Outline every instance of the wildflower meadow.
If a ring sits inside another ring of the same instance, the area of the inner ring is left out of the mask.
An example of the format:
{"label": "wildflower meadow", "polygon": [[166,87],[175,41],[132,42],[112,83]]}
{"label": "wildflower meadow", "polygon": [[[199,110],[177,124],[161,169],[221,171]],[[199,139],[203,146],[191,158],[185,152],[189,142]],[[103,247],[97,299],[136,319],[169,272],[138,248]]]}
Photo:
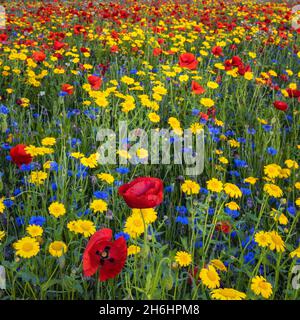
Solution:
{"label": "wildflower meadow", "polygon": [[0,300],[300,300],[300,177],[299,173],[300,75],[300,6],[294,1],[215,1],[211,0],[137,1],[132,0],[100,1],[93,0],[57,1],[2,1],[0,5]]}

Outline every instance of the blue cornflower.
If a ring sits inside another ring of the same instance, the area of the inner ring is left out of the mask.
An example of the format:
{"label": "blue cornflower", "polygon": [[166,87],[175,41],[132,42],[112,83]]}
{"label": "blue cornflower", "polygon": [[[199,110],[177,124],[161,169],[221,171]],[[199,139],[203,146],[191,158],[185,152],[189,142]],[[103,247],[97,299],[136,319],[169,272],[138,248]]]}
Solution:
{"label": "blue cornflower", "polygon": [[35,225],[44,226],[42,225],[46,222],[46,218],[42,216],[32,216],[29,221],[29,224],[31,225]]}

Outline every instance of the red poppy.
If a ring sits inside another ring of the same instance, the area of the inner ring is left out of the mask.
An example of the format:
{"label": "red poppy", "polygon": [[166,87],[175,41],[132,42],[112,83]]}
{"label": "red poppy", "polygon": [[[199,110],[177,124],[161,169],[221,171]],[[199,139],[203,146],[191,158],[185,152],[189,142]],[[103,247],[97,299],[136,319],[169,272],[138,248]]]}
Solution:
{"label": "red poppy", "polygon": [[212,51],[213,55],[218,56],[223,56],[223,51],[222,47],[218,46],[216,46],[212,48]]}
{"label": "red poppy", "polygon": [[99,269],[99,280],[104,281],[116,277],[122,270],[125,264],[127,257],[127,248],[126,241],[123,236],[114,241],[112,239],[112,230],[107,228],[99,230],[90,238],[83,255],[83,274],[88,277],[94,275]]}
{"label": "red poppy", "polygon": [[127,205],[131,208],[140,208],[138,209],[147,208],[152,208],[158,206],[163,200],[163,182],[161,179],[150,177],[139,177],[128,183],[123,185],[119,188],[118,192],[124,199]]}
{"label": "red poppy", "polygon": [[111,54],[112,53],[115,53],[119,51],[119,49],[117,45],[113,45],[110,49]]}
{"label": "red poppy", "polygon": [[74,87],[72,85],[68,84],[63,84],[61,87],[61,91],[62,91],[70,95],[73,94]]}
{"label": "red poppy", "polygon": [[65,45],[65,43],[57,41],[54,41],[54,45],[53,46],[54,50],[58,50],[62,49]]}
{"label": "red poppy", "polygon": [[158,48],[154,48],[153,50],[153,54],[154,56],[158,56],[162,53],[162,49]]}
{"label": "red poppy", "polygon": [[102,79],[99,77],[92,75],[88,77],[88,81],[91,86],[93,90],[98,90],[100,87],[102,83]]}
{"label": "red poppy", "polygon": [[197,68],[198,62],[195,56],[191,53],[183,53],[185,54],[181,54],[179,58],[179,66],[183,68],[186,68],[191,70],[195,70]]}
{"label": "red poppy", "polygon": [[15,163],[19,168],[24,164],[28,165],[29,164],[32,162],[32,156],[25,151],[26,145],[22,144],[18,144],[10,150],[10,155],[13,163]]}
{"label": "red poppy", "polygon": [[221,221],[223,222],[218,222],[216,226],[216,230],[222,232],[226,234],[229,234],[231,231],[231,226],[229,222],[227,221]]}
{"label": "red poppy", "polygon": [[231,60],[232,67],[233,66],[238,67],[243,65],[243,63],[240,57],[238,56],[233,56]]}
{"label": "red poppy", "polygon": [[74,34],[75,34],[77,35],[85,32],[85,30],[83,26],[76,24],[75,26],[74,24],[73,31],[74,29]]}
{"label": "red poppy", "polygon": [[288,94],[290,98],[299,98],[300,96],[300,90],[294,89],[289,89],[291,88],[287,89]]}
{"label": "red poppy", "polygon": [[195,94],[202,94],[206,91],[205,90],[200,84],[195,81],[192,81],[192,92]]}
{"label": "red poppy", "polygon": [[44,52],[40,51],[37,51],[32,54],[33,59],[37,62],[41,62],[45,60],[46,58],[46,56]]}
{"label": "red poppy", "polygon": [[8,37],[8,35],[4,33],[2,34],[0,34],[0,42],[4,42],[7,41]]}
{"label": "red poppy", "polygon": [[273,104],[275,108],[282,111],[286,111],[288,108],[288,104],[286,102],[280,101],[278,101],[278,100],[273,103]]}

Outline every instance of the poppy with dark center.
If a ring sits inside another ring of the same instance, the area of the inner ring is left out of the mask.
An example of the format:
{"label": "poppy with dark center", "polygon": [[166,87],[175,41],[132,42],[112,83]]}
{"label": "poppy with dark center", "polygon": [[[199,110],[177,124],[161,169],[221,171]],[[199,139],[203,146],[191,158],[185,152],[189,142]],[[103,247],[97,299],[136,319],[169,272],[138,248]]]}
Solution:
{"label": "poppy with dark center", "polygon": [[98,230],[91,238],[88,243],[83,255],[83,270],[84,276],[88,277],[94,275],[99,269],[99,280],[104,281],[116,277],[122,270],[125,264],[127,257],[127,248],[126,241],[123,236],[114,241],[112,239],[112,230],[107,228],[103,228],[105,229]]}

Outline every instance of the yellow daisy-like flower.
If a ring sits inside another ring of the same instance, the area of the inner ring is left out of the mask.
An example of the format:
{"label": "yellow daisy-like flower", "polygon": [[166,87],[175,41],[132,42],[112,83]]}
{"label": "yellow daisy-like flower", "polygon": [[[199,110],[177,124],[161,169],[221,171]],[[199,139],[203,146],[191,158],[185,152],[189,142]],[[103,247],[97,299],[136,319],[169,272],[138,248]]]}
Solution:
{"label": "yellow daisy-like flower", "polygon": [[187,252],[183,251],[179,251],[176,253],[175,260],[181,267],[185,267],[190,265],[192,261],[192,255]]}
{"label": "yellow daisy-like flower", "polygon": [[224,157],[220,157],[218,160],[222,163],[224,164],[228,164],[229,163],[228,159]]}
{"label": "yellow daisy-like flower", "polygon": [[[300,207],[300,197],[295,200],[295,204],[299,207]],[[1,214],[1,210],[0,212]]]}
{"label": "yellow daisy-like flower", "polygon": [[56,139],[52,137],[47,137],[41,140],[43,141],[41,142],[43,146],[52,146],[56,144]]}
{"label": "yellow daisy-like flower", "polygon": [[271,283],[267,282],[265,278],[261,276],[257,276],[253,278],[251,282],[251,289],[256,295],[260,295],[265,298],[268,299],[272,294],[272,287]]}
{"label": "yellow daisy-like flower", "polygon": [[137,157],[140,159],[144,159],[148,158],[148,152],[147,150],[143,148],[139,148],[136,152]]}
{"label": "yellow daisy-like flower", "polygon": [[32,171],[28,179],[28,182],[36,185],[40,185],[44,183],[48,176],[49,175],[45,172],[41,171]]}
{"label": "yellow daisy-like flower", "polygon": [[209,108],[213,106],[214,106],[215,103],[213,102],[215,101],[209,98],[201,98],[200,101],[201,104],[206,107]]}
{"label": "yellow daisy-like flower", "polygon": [[0,201],[0,214],[2,214],[4,212],[5,208],[4,201],[3,203],[4,199],[5,198],[1,198]]}
{"label": "yellow daisy-like flower", "polygon": [[107,212],[107,203],[101,199],[96,199],[95,201],[94,199],[90,205],[90,209],[92,209],[94,213],[100,212],[101,213],[105,212],[106,210]]}
{"label": "yellow daisy-like flower", "polygon": [[232,201],[224,205],[227,207],[231,210],[240,210],[240,207],[236,202]]}
{"label": "yellow daisy-like flower", "polygon": [[80,160],[81,164],[85,166],[86,167],[90,168],[94,168],[98,166],[97,158],[97,154],[95,153],[96,154],[92,154],[88,157],[82,157]]}
{"label": "yellow daisy-like flower", "polygon": [[210,261],[210,264],[214,266],[217,270],[223,271],[227,271],[227,269],[223,262],[221,260],[217,259],[214,259]]}
{"label": "yellow daisy-like flower", "polygon": [[230,197],[234,198],[238,198],[242,197],[242,193],[240,189],[235,185],[231,183],[225,183],[224,188],[225,193]]}
{"label": "yellow daisy-like flower", "polygon": [[132,215],[140,215],[146,224],[149,224],[155,222],[157,219],[157,212],[152,208],[147,208],[143,209],[132,209]]}
{"label": "yellow daisy-like flower", "polygon": [[60,257],[66,253],[67,251],[67,245],[62,241],[54,241],[50,244],[49,249],[49,253],[54,257]]}
{"label": "yellow daisy-like flower", "polygon": [[158,123],[160,121],[160,117],[157,113],[151,112],[153,113],[149,113],[148,116],[149,120],[154,123]]}
{"label": "yellow daisy-like flower", "polygon": [[295,169],[298,169],[299,167],[298,163],[296,161],[289,159],[285,161],[285,164],[288,168],[293,169],[291,168]]}
{"label": "yellow daisy-like flower", "polygon": [[295,257],[300,258],[300,245],[299,247],[290,253],[290,255],[293,259]]}
{"label": "yellow daisy-like flower", "polygon": [[210,82],[207,82],[207,87],[213,89],[217,89],[219,87],[218,83],[212,81],[208,81]]}
{"label": "yellow daisy-like flower", "polygon": [[125,225],[124,232],[128,233],[132,239],[134,239],[138,237],[142,234],[144,233],[146,225],[145,224],[143,220],[141,215],[136,214],[132,214],[132,215],[128,217],[125,223]]}
{"label": "yellow daisy-like flower", "polygon": [[199,123],[196,122],[196,123],[191,124],[190,129],[192,133],[196,135],[197,134],[201,134],[199,133],[203,131],[203,126]]}
{"label": "yellow daisy-like flower", "polygon": [[77,232],[82,234],[86,237],[88,237],[92,235],[96,232],[96,228],[93,222],[89,220],[79,220],[78,219],[76,229],[77,227]]}
{"label": "yellow daisy-like flower", "polygon": [[258,245],[262,247],[266,247],[269,246],[270,240],[270,236],[268,232],[262,231],[260,231],[256,233],[254,238],[256,243],[258,243]]}
{"label": "yellow daisy-like flower", "polygon": [[57,202],[53,202],[49,207],[48,209],[50,214],[57,218],[61,216],[65,215],[66,211],[64,204]]}
{"label": "yellow daisy-like flower", "polygon": [[244,181],[246,183],[250,183],[248,184],[254,185],[258,180],[258,178],[252,177],[247,177],[249,178],[245,178]]}
{"label": "yellow daisy-like flower", "polygon": [[36,239],[29,237],[25,237],[21,239],[14,243],[14,247],[16,250],[16,254],[21,257],[24,258],[30,258],[37,255],[40,249],[40,247],[38,242]]}
{"label": "yellow daisy-like flower", "polygon": [[181,187],[181,190],[188,195],[194,194],[198,194],[200,190],[200,186],[197,182],[190,180],[185,180]]}
{"label": "yellow daisy-like flower", "polygon": [[79,152],[74,152],[70,154],[70,156],[76,159],[79,159],[84,157],[84,154]]}
{"label": "yellow daisy-like flower", "polygon": [[269,164],[264,167],[264,174],[268,176],[269,178],[273,179],[279,176],[281,172],[281,168],[282,169],[279,165],[275,164]]}
{"label": "yellow daisy-like flower", "polygon": [[215,192],[220,193],[223,189],[223,183],[217,179],[216,178],[212,178],[212,179],[207,181],[206,183],[207,185],[207,189],[213,192]]}
{"label": "yellow daisy-like flower", "polygon": [[270,238],[269,248],[272,250],[276,250],[278,252],[284,252],[285,250],[285,244],[280,235],[275,231],[272,231],[268,233]]}
{"label": "yellow daisy-like flower", "polygon": [[32,237],[37,237],[42,236],[43,232],[43,228],[41,226],[37,225],[29,225],[26,229],[27,233]]}
{"label": "yellow daisy-like flower", "polygon": [[97,176],[100,180],[109,183],[107,184],[112,184],[114,182],[114,178],[111,174],[105,173],[99,173],[101,174],[97,174]]}
{"label": "yellow daisy-like flower", "polygon": [[4,238],[6,234],[5,235],[5,231],[0,231],[0,240],[1,242]]}
{"label": "yellow daisy-like flower", "polygon": [[231,288],[218,288],[220,289],[215,289],[211,291],[211,296],[213,299],[222,300],[242,300],[246,298],[246,294],[244,293]]}
{"label": "yellow daisy-like flower", "polygon": [[138,254],[141,250],[142,249],[138,246],[134,245],[130,245],[127,249],[127,254],[128,256],[133,255],[134,255]]}
{"label": "yellow daisy-like flower", "polygon": [[300,190],[300,182],[296,182],[295,184],[295,188],[298,190]]}
{"label": "yellow daisy-like flower", "polygon": [[267,183],[266,185],[265,183],[263,190],[270,196],[274,196],[272,197],[278,198],[283,196],[283,190],[282,192],[281,188],[274,184]]}
{"label": "yellow daisy-like flower", "polygon": [[67,228],[72,232],[78,233],[77,234],[81,232],[80,228],[79,227],[78,221],[74,220],[72,221],[71,221],[67,224]]}
{"label": "yellow daisy-like flower", "polygon": [[200,272],[199,277],[202,281],[204,285],[208,287],[209,289],[213,289],[219,287],[220,285],[220,278],[214,266],[209,264],[207,268],[202,268]]}

